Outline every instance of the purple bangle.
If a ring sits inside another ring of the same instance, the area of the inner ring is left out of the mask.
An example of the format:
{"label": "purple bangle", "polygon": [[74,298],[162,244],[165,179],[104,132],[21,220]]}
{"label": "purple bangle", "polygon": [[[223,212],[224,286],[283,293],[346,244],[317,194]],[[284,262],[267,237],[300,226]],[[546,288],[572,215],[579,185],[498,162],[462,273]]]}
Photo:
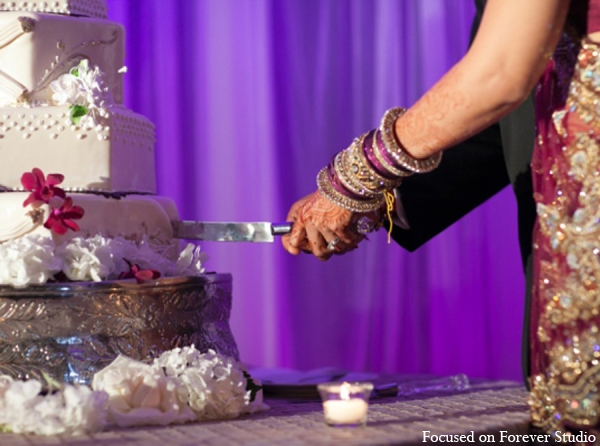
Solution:
{"label": "purple bangle", "polygon": [[381,136],[381,132],[377,131],[375,140],[377,145],[377,149],[381,155],[385,160],[387,162],[392,166],[396,168],[401,168],[397,164],[394,159],[390,157]]}
{"label": "purple bangle", "polygon": [[395,180],[398,178],[389,173],[381,164],[377,159],[373,151],[374,150],[373,137],[376,131],[377,130],[373,130],[369,132],[364,141],[362,149],[365,155],[365,157],[371,168],[381,176],[387,179],[391,180]]}
{"label": "purple bangle", "polygon": [[352,199],[358,201],[364,201],[365,197],[360,196],[353,193],[346,188],[339,180],[337,176],[333,167],[333,162],[327,166],[327,173],[329,181],[333,188],[339,193],[344,196]]}

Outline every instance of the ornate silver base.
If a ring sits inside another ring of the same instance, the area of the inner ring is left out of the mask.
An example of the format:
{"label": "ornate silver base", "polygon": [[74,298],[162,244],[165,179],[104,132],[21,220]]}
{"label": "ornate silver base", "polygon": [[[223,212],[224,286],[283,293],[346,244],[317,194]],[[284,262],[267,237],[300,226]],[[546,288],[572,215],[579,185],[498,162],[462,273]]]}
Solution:
{"label": "ornate silver base", "polygon": [[238,359],[238,350],[228,324],[232,300],[232,277],[228,274],[208,274],[199,277],[165,278],[150,283],[138,284],[133,281],[116,281],[112,282],[51,284],[19,288],[0,286],[0,374],[7,374],[19,379],[35,378],[44,381],[44,372],[55,380],[62,382],[89,384],[93,374],[107,365],[120,354],[147,361],[170,349],[194,344],[201,351],[212,349]]}

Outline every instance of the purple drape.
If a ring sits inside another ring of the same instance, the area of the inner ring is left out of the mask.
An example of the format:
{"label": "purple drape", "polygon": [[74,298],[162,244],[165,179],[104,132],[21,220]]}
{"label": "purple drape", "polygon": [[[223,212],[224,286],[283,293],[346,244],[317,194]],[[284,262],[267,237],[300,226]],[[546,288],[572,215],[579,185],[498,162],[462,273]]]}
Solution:
{"label": "purple drape", "polygon": [[[175,199],[183,219],[283,221],[292,202],[315,190],[315,174],[338,151],[346,147],[356,135],[376,126],[383,112],[391,106],[411,104],[465,53],[474,8],[470,0],[108,0],[110,18],[125,24],[128,37],[127,50],[126,101],[129,107],[151,118],[157,126],[156,158],[159,192]],[[231,323],[244,361],[252,365],[309,368],[330,365],[359,371],[457,373],[496,378],[519,378],[520,343],[524,286],[518,253],[514,204],[510,191],[505,191],[414,254],[409,254],[378,232],[353,253],[323,263],[305,255],[292,258],[279,245],[202,243],[210,258],[206,269],[234,274],[234,306]]]}

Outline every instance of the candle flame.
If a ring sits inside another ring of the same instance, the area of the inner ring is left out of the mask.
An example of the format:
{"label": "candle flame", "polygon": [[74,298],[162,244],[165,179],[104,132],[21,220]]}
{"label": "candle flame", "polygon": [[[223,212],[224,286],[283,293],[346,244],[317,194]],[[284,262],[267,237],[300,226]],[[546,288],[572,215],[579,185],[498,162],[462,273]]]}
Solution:
{"label": "candle flame", "polygon": [[349,400],[350,394],[350,389],[351,387],[349,383],[347,382],[345,382],[341,385],[340,390],[340,398],[343,400]]}

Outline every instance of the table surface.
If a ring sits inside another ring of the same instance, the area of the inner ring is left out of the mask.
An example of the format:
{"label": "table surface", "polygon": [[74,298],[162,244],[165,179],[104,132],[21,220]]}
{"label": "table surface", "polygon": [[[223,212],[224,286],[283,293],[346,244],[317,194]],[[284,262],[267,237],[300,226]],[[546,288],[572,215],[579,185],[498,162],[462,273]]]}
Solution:
{"label": "table surface", "polygon": [[145,427],[122,429],[115,428],[89,436],[67,437],[41,437],[6,434],[0,434],[0,446],[51,445],[96,446],[101,445],[152,446],[233,445],[325,445],[329,444],[362,445],[386,444],[423,445],[423,431],[430,431],[433,435],[468,434],[474,430],[476,443],[480,434],[494,435],[498,443],[502,430],[512,434],[526,434],[529,414],[525,399],[527,394],[522,384],[508,381],[483,381],[471,384],[468,390],[459,393],[433,392],[401,397],[371,399],[367,426],[362,428],[335,428],[324,425],[322,407],[320,401],[310,400],[266,399],[270,410],[226,421],[202,422],[164,427]]}

